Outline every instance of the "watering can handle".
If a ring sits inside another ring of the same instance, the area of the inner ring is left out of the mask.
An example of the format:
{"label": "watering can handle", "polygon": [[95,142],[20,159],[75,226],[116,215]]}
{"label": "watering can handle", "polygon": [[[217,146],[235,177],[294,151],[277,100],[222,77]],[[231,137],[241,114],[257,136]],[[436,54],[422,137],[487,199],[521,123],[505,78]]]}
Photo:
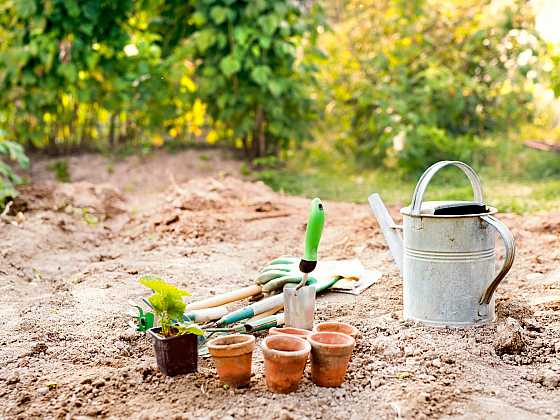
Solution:
{"label": "watering can handle", "polygon": [[479,217],[485,221],[498,231],[504,243],[506,252],[503,265],[500,271],[491,283],[487,287],[480,299],[480,305],[484,304],[488,305],[496,289],[510,269],[513,263],[516,249],[513,235],[506,225],[491,215],[484,215]]}
{"label": "watering can handle", "polygon": [[483,193],[481,184],[477,174],[471,167],[464,163],[459,161],[441,161],[434,164],[427,169],[420,178],[417,184],[413,195],[411,207],[411,213],[414,217],[420,215],[423,198],[424,195],[429,183],[434,175],[442,168],[452,165],[457,167],[465,173],[469,179],[474,193],[474,202],[483,203]]}

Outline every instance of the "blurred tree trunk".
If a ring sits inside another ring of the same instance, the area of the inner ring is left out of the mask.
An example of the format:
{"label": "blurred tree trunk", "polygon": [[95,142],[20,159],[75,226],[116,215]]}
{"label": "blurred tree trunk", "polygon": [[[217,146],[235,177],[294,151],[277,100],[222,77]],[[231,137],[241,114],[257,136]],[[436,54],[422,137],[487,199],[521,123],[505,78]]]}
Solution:
{"label": "blurred tree trunk", "polygon": [[254,149],[253,157],[256,158],[266,155],[266,140],[264,126],[265,122],[265,118],[263,110],[261,105],[258,105],[256,110],[255,119],[255,125],[253,133],[253,151]]}
{"label": "blurred tree trunk", "polygon": [[115,132],[116,120],[118,113],[114,111],[111,115],[110,122],[108,138],[109,138],[109,145],[110,145],[112,149],[115,145]]}

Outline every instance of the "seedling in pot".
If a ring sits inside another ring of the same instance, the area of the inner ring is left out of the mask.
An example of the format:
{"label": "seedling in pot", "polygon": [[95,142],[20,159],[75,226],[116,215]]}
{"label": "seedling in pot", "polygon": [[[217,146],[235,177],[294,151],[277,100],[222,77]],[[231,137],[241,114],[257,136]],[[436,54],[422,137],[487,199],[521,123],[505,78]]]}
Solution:
{"label": "seedling in pot", "polygon": [[147,299],[159,320],[160,326],[148,330],[153,338],[155,354],[159,369],[167,376],[173,376],[197,371],[198,352],[197,347],[197,336],[205,333],[196,323],[183,321],[183,316],[186,309],[186,305],[183,300],[183,296],[191,296],[188,291],[180,289],[157,276],[147,275],[139,279],[139,283],[151,289],[155,293]]}

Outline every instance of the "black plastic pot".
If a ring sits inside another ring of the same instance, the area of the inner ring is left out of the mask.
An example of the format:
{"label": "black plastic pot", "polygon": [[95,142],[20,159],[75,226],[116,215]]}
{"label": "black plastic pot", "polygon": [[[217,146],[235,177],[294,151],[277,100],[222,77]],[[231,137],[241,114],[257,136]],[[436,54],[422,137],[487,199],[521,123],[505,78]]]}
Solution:
{"label": "black plastic pot", "polygon": [[162,373],[168,376],[173,376],[195,372],[197,371],[198,348],[197,347],[197,336],[193,334],[186,334],[169,337],[164,337],[159,334],[161,327],[149,329],[149,333],[152,335],[157,364]]}

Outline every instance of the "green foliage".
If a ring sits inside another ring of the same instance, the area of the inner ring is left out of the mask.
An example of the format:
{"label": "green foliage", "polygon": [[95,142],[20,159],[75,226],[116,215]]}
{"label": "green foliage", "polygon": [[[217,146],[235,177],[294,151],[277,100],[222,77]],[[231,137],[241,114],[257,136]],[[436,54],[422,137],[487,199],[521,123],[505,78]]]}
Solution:
{"label": "green foliage", "polygon": [[17,195],[16,186],[22,183],[23,181],[13,170],[13,169],[8,162],[14,162],[22,168],[25,169],[29,167],[29,160],[24,151],[22,145],[9,141],[0,141],[0,208],[3,208],[8,198],[15,198]]}
{"label": "green foliage", "polygon": [[[507,137],[521,126],[531,125],[535,109],[531,95],[540,82],[560,96],[560,53],[551,46],[546,51],[535,32],[531,6],[525,1],[496,2],[485,0],[355,0],[322,3],[330,15],[333,31],[327,30],[320,3],[297,0],[171,0],[121,1],[99,0],[26,0],[2,2],[0,11],[0,126],[12,140],[59,154],[79,148],[100,149],[122,154],[150,151],[165,144],[168,150],[178,150],[182,145],[220,142],[242,150],[250,163],[243,167],[243,173],[264,169],[260,176],[274,179],[279,165],[270,156],[286,160],[312,140],[324,147],[320,153],[340,152],[353,164],[389,168],[415,175],[437,159],[458,159],[476,164],[495,164],[499,146],[493,139]],[[556,174],[557,165],[552,167],[542,164],[542,173]],[[64,168],[53,168],[65,180]]]}
{"label": "green foliage", "polygon": [[248,2],[191,0],[194,11],[191,20],[196,30],[189,39],[190,56],[199,62],[195,70],[198,97],[207,104],[207,112],[222,128],[223,135],[229,137],[233,145],[242,145],[246,156],[250,160],[275,153],[309,136],[309,120],[313,114],[313,105],[307,87],[313,82],[314,70],[303,58],[318,52],[314,47],[317,28],[321,21],[320,9],[316,8],[307,13],[300,2],[284,0],[261,0]]}
{"label": "green foliage", "polygon": [[338,149],[357,158],[364,165],[402,166],[407,171],[417,173],[441,158],[458,158],[471,162],[484,158],[483,139],[498,133],[505,133],[531,118],[531,85],[539,74],[535,69],[538,55],[543,46],[534,32],[531,12],[527,2],[518,1],[503,9],[497,9],[484,0],[436,2],[425,0],[405,2],[399,0],[346,1],[334,33],[324,36],[323,43],[329,54],[328,59],[320,63],[322,69],[321,80],[326,88],[320,92],[326,105],[326,132],[336,140]]}
{"label": "green foliage", "polygon": [[399,166],[406,172],[412,173],[423,170],[433,163],[443,160],[457,160],[467,162],[476,162],[478,158],[483,156],[485,148],[481,140],[476,136],[466,134],[453,137],[450,133],[443,129],[435,126],[425,125],[420,125],[409,132],[406,139],[407,145],[399,154]]}
{"label": "green foliage", "polygon": [[49,147],[58,152],[90,144],[115,146],[126,141],[144,142],[147,138],[159,145],[173,127],[175,137],[190,127],[185,115],[191,108],[192,81],[188,78],[189,70],[179,52],[169,49],[177,42],[169,32],[166,38],[157,32],[159,26],[151,23],[169,15],[171,4],[181,11],[181,2],[151,1],[147,2],[86,0],[78,2],[74,0],[27,0],[23,2],[4,2],[0,9],[0,88],[4,94],[0,97],[0,123],[9,133],[11,137],[38,147]]}
{"label": "green foliage", "polygon": [[60,182],[70,182],[70,176],[69,165],[67,160],[60,160],[52,162],[48,165],[48,169],[53,172],[56,178]]}
{"label": "green foliage", "polygon": [[202,329],[193,324],[183,322],[183,315],[186,309],[186,305],[183,300],[183,296],[191,296],[188,291],[180,289],[173,285],[168,283],[159,276],[151,275],[146,275],[139,279],[139,283],[151,289],[155,293],[147,299],[152,306],[157,317],[159,318],[161,326],[161,335],[165,336],[169,336],[178,334],[191,333],[199,335],[202,334]]}
{"label": "green foliage", "polygon": [[115,149],[124,143],[146,146],[160,146],[168,140],[198,141],[205,133],[208,144],[224,138],[234,147],[244,147],[249,159],[277,152],[308,136],[313,107],[307,89],[313,81],[313,69],[305,60],[313,50],[320,13],[306,8],[303,3],[284,0],[263,0],[247,2],[192,0],[109,1],[83,0],[27,0],[23,2],[5,2],[0,8],[0,78],[0,125],[21,142],[63,153],[82,147]]}

